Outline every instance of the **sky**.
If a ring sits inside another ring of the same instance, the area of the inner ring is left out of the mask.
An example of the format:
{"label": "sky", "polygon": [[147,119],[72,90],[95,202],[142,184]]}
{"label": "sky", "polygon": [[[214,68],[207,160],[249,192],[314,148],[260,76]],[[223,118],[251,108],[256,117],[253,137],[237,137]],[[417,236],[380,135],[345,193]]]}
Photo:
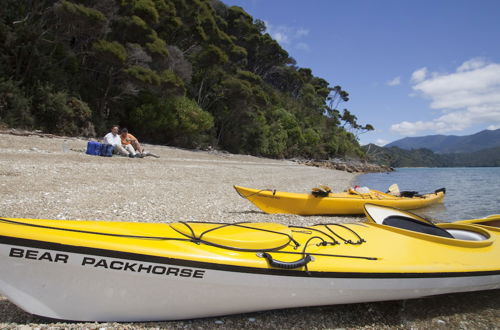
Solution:
{"label": "sky", "polygon": [[312,69],[313,74],[328,81],[331,87],[339,85],[350,94],[350,100],[340,105],[341,110],[345,108],[357,116],[359,125],[370,124],[376,127],[374,131],[359,135],[360,144],[375,143],[381,145],[409,136],[421,136],[434,134],[457,135],[469,135],[485,129],[500,129],[500,0],[291,0],[221,0],[226,4],[240,6],[252,16],[265,22],[269,34],[296,60],[299,67]]}

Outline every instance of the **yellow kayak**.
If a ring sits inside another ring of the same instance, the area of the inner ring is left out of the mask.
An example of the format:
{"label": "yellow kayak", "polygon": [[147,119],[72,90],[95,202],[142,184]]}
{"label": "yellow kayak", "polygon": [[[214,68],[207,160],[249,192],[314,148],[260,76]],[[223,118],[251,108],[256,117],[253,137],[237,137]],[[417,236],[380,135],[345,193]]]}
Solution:
{"label": "yellow kayak", "polygon": [[367,204],[366,210],[369,221],[365,223],[340,224],[328,223],[305,227],[283,225],[275,223],[210,223],[204,222],[140,223],[0,218],[0,293],[26,311],[46,317],[79,321],[150,321],[195,318],[282,308],[416,298],[430,295],[500,288],[500,216],[435,225],[411,213]]}
{"label": "yellow kayak", "polygon": [[325,196],[316,196],[311,194],[284,192],[267,189],[255,189],[238,186],[233,186],[239,195],[247,199],[264,212],[272,214],[324,215],[352,215],[363,214],[363,206],[368,203],[408,210],[425,207],[443,201],[445,194],[445,189],[440,189],[432,193],[410,197],[399,197],[376,190],[371,190],[367,193],[359,193],[351,188],[348,192],[334,193],[329,193]]}

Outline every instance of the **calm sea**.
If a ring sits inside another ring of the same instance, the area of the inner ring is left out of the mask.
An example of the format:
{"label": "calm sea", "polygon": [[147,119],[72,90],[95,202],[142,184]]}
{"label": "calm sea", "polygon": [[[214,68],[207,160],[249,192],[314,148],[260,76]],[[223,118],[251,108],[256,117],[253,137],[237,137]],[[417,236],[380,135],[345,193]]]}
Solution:
{"label": "calm sea", "polygon": [[444,186],[447,190],[444,202],[425,208],[411,211],[418,214],[435,220],[450,221],[484,217],[493,214],[500,214],[500,167],[480,168],[397,168],[394,172],[365,174],[358,177],[355,184],[386,192],[390,184],[397,183],[401,191],[405,190],[416,191],[423,193],[431,192]]}

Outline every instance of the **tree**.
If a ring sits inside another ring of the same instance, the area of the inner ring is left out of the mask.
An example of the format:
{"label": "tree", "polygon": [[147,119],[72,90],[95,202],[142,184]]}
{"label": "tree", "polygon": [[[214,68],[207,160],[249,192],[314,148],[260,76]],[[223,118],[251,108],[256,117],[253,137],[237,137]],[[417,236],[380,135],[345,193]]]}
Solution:
{"label": "tree", "polygon": [[362,153],[357,140],[358,135],[374,128],[370,125],[359,125],[356,116],[346,109],[340,110],[343,103],[349,101],[349,94],[338,85],[331,87],[325,79],[315,76],[311,69],[299,67],[294,59],[266,31],[265,23],[253,17],[240,7],[230,7],[218,0],[55,0],[23,1],[5,0],[0,15],[0,112],[0,121],[9,125],[66,134],[92,134],[94,127],[97,135],[103,134],[111,123],[125,125],[138,132],[150,142],[196,147],[208,144],[234,152],[279,157],[293,157],[298,156],[327,158],[336,155],[356,155]]}

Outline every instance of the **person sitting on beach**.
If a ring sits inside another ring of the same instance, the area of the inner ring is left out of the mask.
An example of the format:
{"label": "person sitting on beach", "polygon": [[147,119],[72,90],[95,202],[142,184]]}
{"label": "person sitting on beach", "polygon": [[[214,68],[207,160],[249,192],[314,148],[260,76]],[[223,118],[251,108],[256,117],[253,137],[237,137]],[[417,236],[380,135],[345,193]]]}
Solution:
{"label": "person sitting on beach", "polygon": [[139,142],[135,136],[129,133],[127,128],[123,128],[120,135],[121,141],[122,146],[126,148],[130,151],[134,151],[135,157],[139,157],[141,158],[147,156],[152,156],[158,158],[160,157],[150,152],[146,152]]}
{"label": "person sitting on beach", "polygon": [[135,157],[135,151],[131,145],[129,148],[123,148],[121,140],[119,134],[118,136],[119,128],[117,125],[113,125],[110,132],[104,136],[103,141],[103,143],[112,145],[114,147],[113,149],[113,153],[122,155],[123,156]]}
{"label": "person sitting on beach", "polygon": [[141,156],[144,150],[135,136],[129,133],[127,128],[123,128],[120,133],[121,143],[124,148],[127,148],[127,150],[132,151],[135,156],[137,154]]}

